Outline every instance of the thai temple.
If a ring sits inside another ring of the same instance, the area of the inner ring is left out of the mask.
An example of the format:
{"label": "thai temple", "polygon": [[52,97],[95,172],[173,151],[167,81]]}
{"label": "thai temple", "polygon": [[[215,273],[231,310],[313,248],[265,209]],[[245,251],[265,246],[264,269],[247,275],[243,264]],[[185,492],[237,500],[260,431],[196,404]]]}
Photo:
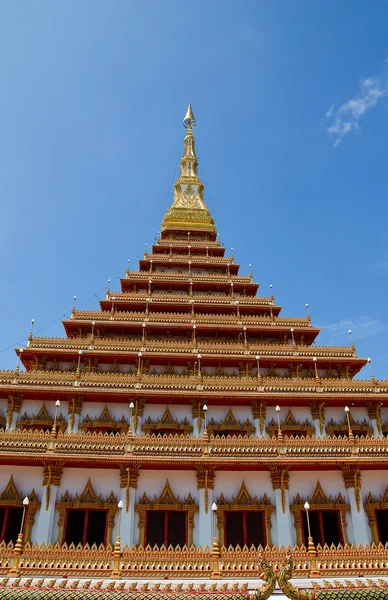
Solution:
{"label": "thai temple", "polygon": [[193,132],[196,121],[190,104],[184,120],[185,133],[180,170],[171,204],[162,221],[156,242],[144,252],[137,269],[123,273],[119,290],[108,289],[97,311],[72,309],[71,317],[63,321],[64,338],[42,338],[30,333],[26,347],[16,349],[15,370],[0,372],[0,598],[28,599],[183,599],[280,600],[388,599],[388,382],[375,379],[367,359],[358,357],[355,346],[331,347],[319,345],[319,331],[308,316],[285,317],[273,294],[261,296],[251,273],[240,273],[240,266],[222,245],[213,218],[204,200],[204,185],[200,179]]}

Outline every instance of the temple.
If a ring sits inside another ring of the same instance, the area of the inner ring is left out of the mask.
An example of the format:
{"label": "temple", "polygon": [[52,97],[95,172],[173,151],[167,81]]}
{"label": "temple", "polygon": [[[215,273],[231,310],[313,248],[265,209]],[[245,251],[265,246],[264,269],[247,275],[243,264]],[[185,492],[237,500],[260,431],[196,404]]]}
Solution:
{"label": "temple", "polygon": [[126,270],[119,291],[108,289],[98,311],[73,310],[64,322],[65,338],[41,338],[30,333],[26,347],[16,349],[15,370],[0,372],[0,597],[5,598],[104,598],[108,592],[112,598],[197,598],[281,599],[388,598],[388,382],[374,379],[369,359],[358,357],[353,343],[346,347],[322,347],[317,340],[319,332],[308,315],[287,318],[273,295],[260,295],[252,274],[240,274],[240,266],[221,244],[214,220],[204,200],[204,185],[200,179],[193,132],[196,121],[190,104],[183,122],[185,129],[180,174],[174,186],[174,196],[152,247],[145,251],[136,271]]}

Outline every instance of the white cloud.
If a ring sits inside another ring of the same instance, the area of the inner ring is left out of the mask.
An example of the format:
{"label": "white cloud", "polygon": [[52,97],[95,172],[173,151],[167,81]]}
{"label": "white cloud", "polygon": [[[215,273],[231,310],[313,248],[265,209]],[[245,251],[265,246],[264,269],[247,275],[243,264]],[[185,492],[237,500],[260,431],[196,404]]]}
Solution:
{"label": "white cloud", "polygon": [[336,110],[334,109],[335,105],[333,103],[326,113],[325,118],[331,120],[331,124],[328,124],[327,129],[328,133],[335,136],[334,146],[337,148],[344,138],[352,131],[359,129],[359,122],[365,115],[368,111],[377,106],[381,99],[388,96],[388,57],[384,62],[381,71],[379,75],[366,78],[361,80],[358,93],[344,103]]}
{"label": "white cloud", "polygon": [[341,337],[341,345],[345,345],[349,334],[348,335],[349,328],[352,332],[352,340],[367,338],[387,332],[387,328],[386,324],[369,316],[362,316],[354,319],[345,319],[338,322],[319,326],[323,334],[327,335],[329,339]]}

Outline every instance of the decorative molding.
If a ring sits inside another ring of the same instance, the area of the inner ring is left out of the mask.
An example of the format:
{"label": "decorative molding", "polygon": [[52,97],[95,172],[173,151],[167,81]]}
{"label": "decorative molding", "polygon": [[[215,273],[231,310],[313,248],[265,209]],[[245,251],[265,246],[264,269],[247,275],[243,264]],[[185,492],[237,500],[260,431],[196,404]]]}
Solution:
{"label": "decorative molding", "polygon": [[126,488],[126,513],[129,509],[129,488],[137,489],[138,480],[139,474],[139,465],[131,463],[127,468],[123,465],[120,466],[120,489]]}
{"label": "decorative molding", "polygon": [[277,466],[270,466],[270,471],[273,489],[273,490],[280,489],[281,493],[282,508],[283,514],[285,514],[286,504],[286,496],[285,491],[289,489],[289,473],[288,469],[283,469]]}
{"label": "decorative molding", "polygon": [[319,427],[320,433],[322,436],[324,432],[325,416],[325,404],[326,403],[318,402],[314,400],[310,403],[311,411],[311,415],[313,420],[317,420],[319,423]]}
{"label": "decorative molding", "polygon": [[108,430],[114,430],[118,433],[123,434],[127,433],[129,426],[128,422],[123,415],[120,420],[118,420],[111,416],[107,405],[106,404],[99,417],[93,418],[95,419],[90,418],[88,414],[85,417],[79,424],[78,428],[82,431],[90,431],[103,429]]}
{"label": "decorative molding", "polygon": [[342,465],[342,472],[345,485],[346,488],[354,488],[355,492],[355,496],[357,508],[358,512],[360,512],[361,506],[361,474],[360,469],[347,465]]}
{"label": "decorative molding", "polygon": [[[45,401],[37,414],[29,415],[25,412],[21,415],[17,421],[16,426],[20,428],[34,428],[39,429],[44,428],[52,428],[54,423],[54,418],[49,414],[47,409]],[[56,419],[57,431],[58,429],[63,433],[67,430],[67,422],[61,412]]]}
{"label": "decorative molding", "polygon": [[170,410],[168,406],[167,406],[164,413],[162,417],[158,419],[152,419],[150,415],[144,422],[142,426],[142,430],[149,435],[153,432],[156,436],[160,430],[171,430],[173,434],[178,434],[187,435],[193,432],[193,428],[185,416],[184,421],[179,421],[171,416]]}
{"label": "decorative molding", "polygon": [[222,547],[224,543],[225,511],[264,511],[265,515],[266,536],[267,546],[272,546],[271,533],[272,524],[271,521],[271,513],[275,511],[275,507],[265,493],[260,499],[256,496],[252,497],[248,491],[244,480],[243,480],[237,496],[227,500],[222,493],[216,501],[217,507],[217,523],[219,535],[219,543]]}
{"label": "decorative molding", "polygon": [[[351,429],[354,436],[360,435],[369,436],[373,436],[373,428],[365,418],[362,422],[354,420],[354,419],[350,411],[349,413],[349,417]],[[339,421],[337,422],[332,419],[327,423],[326,427],[326,431],[329,436],[333,436],[337,435],[342,436],[348,436],[349,428],[346,415],[343,421]]]}
{"label": "decorative molding", "polygon": [[215,469],[211,467],[210,468],[202,466],[196,466],[197,474],[197,489],[205,489],[205,513],[208,514],[208,489],[214,489],[215,473]]}
{"label": "decorative molding", "polygon": [[378,496],[374,496],[370,490],[364,502],[364,508],[368,518],[368,523],[371,531],[372,539],[373,543],[378,544],[379,542],[379,538],[376,520],[376,510],[388,510],[388,485],[386,489],[382,495]]}
{"label": "decorative molding", "polygon": [[193,543],[194,515],[198,510],[198,506],[194,500],[190,493],[186,498],[181,500],[179,496],[175,496],[172,491],[168,479],[167,479],[163,490],[160,496],[155,495],[153,499],[149,498],[145,491],[138,504],[135,505],[135,510],[139,516],[139,545],[144,547],[145,539],[145,522],[146,512],[155,510],[178,511],[187,511],[188,515],[188,544],[189,548]]}
{"label": "decorative molding", "polygon": [[[288,413],[286,417],[280,424],[283,436],[287,435],[312,437],[315,432],[315,428],[308,419],[303,420],[305,421],[296,420],[292,412],[291,408],[289,408]],[[273,436],[277,436],[278,432],[278,424],[273,417],[266,428],[268,435]]]}
{"label": "decorative molding", "polygon": [[215,421],[213,417],[208,421],[207,426],[207,430],[209,435],[220,435],[219,432],[225,432],[245,436],[251,436],[255,432],[255,428],[251,421],[248,418],[244,421],[238,420],[235,418],[231,407],[229,407],[228,412],[224,420],[220,421]]}
{"label": "decorative molding", "polygon": [[[339,510],[340,512],[345,545],[348,543],[347,530],[346,512],[350,510],[350,506],[345,500],[340,492],[337,497],[328,496],[324,493],[319,480],[317,480],[316,487],[312,496],[307,496],[307,500],[310,505],[310,510]],[[294,523],[296,531],[297,543],[298,547],[302,545],[302,519],[301,515],[305,511],[304,506],[306,499],[298,493],[290,507],[290,511],[294,514]]]}
{"label": "decorative molding", "polygon": [[11,393],[8,395],[7,416],[7,427],[10,428],[12,423],[13,413],[19,413],[21,409],[22,403],[24,398],[24,394],[20,393],[16,394]]}
{"label": "decorative molding", "polygon": [[52,463],[45,463],[43,471],[43,486],[46,487],[46,512],[49,508],[51,485],[59,487],[63,470],[63,463],[54,462]]}
{"label": "decorative molding", "polygon": [[114,519],[115,515],[118,510],[118,501],[112,490],[108,497],[103,498],[101,494],[97,495],[94,490],[90,476],[83,491],[79,496],[78,494],[72,495],[66,490],[62,496],[60,501],[56,503],[56,508],[59,512],[58,529],[58,543],[62,543],[65,516],[66,509],[101,509],[109,511],[108,512],[107,544],[112,544],[112,531],[115,523]]}
{"label": "decorative molding", "polygon": [[259,418],[259,423],[260,435],[263,435],[266,417],[266,407],[267,403],[266,401],[260,402],[256,399],[251,399],[252,411],[252,415],[255,420]]}
{"label": "decorative molding", "polygon": [[15,507],[23,509],[23,500],[26,495],[29,499],[29,502],[26,513],[26,528],[23,540],[28,541],[31,536],[31,531],[35,521],[35,516],[38,509],[40,508],[41,504],[34,489],[33,488],[29,494],[23,494],[23,492],[19,492],[14,481],[13,475],[11,474],[9,481],[2,493],[0,495],[0,507]]}

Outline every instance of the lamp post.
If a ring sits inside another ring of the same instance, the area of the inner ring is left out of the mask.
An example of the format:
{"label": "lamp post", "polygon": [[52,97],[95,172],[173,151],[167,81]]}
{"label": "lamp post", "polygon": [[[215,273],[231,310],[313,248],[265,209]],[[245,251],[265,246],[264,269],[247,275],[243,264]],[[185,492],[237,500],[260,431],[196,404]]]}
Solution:
{"label": "lamp post", "polygon": [[121,522],[121,512],[124,505],[122,500],[120,500],[117,505],[117,507],[119,512],[118,517],[118,531],[117,535],[114,549],[113,554],[113,569],[110,576],[112,578],[121,578],[120,568],[121,548],[121,540],[120,536]]}
{"label": "lamp post", "polygon": [[20,529],[15,546],[13,550],[14,554],[18,555],[22,552],[23,544],[23,530],[25,518],[26,511],[29,504],[29,498],[26,496],[23,501],[23,510],[21,524]]}
{"label": "lamp post", "polygon": [[194,323],[193,328],[193,334],[192,336],[193,340],[192,340],[194,345],[196,345],[196,326]]}
{"label": "lamp post", "polygon": [[141,373],[141,364],[142,352],[139,352],[138,355],[138,375],[142,374]]}
{"label": "lamp post", "polygon": [[205,403],[203,407],[204,415],[204,429],[206,432],[207,428],[207,412],[208,408],[206,404]]}
{"label": "lamp post", "polygon": [[260,379],[261,379],[260,366],[260,355],[256,355],[257,369],[257,378]]}
{"label": "lamp post", "polygon": [[78,377],[80,374],[80,365],[81,359],[83,352],[81,348],[78,353],[78,362],[76,374]]}
{"label": "lamp post", "polygon": [[306,501],[304,505],[305,511],[306,509],[306,514],[308,530],[308,552],[313,555],[316,555],[316,552],[312,536],[311,535],[310,523],[309,516],[309,512],[310,506],[308,502]]}
{"label": "lamp post", "polygon": [[344,410],[346,414],[347,421],[348,427],[348,433],[349,441],[354,442],[354,435],[352,431],[350,420],[350,414],[349,416],[350,410],[348,406],[345,406]]}
{"label": "lamp post", "polygon": [[144,345],[145,337],[146,327],[146,323],[144,322],[142,325],[142,342]]}
{"label": "lamp post", "polygon": [[292,341],[292,345],[295,346],[294,330],[294,328],[292,328],[290,329]]}
{"label": "lamp post", "polygon": [[220,554],[218,541],[217,528],[217,505],[214,501],[211,507],[213,514],[213,542],[212,551],[213,565],[213,569],[211,577],[213,579],[217,579],[220,577],[219,568],[219,558]]}
{"label": "lamp post", "polygon": [[247,346],[247,328],[245,325],[243,328],[244,342],[244,346]]}
{"label": "lamp post", "polygon": [[278,404],[275,408],[276,412],[277,412],[278,430],[278,440],[279,442],[283,440],[280,421],[280,407]]}
{"label": "lamp post", "polygon": [[314,356],[313,359],[315,370],[315,378],[318,379],[319,379],[319,375],[317,367],[317,357]]}
{"label": "lamp post", "polygon": [[198,375],[201,376],[201,354],[199,354],[197,355],[198,363]]}
{"label": "lamp post", "polygon": [[94,334],[95,322],[93,319],[92,324],[91,339],[93,342],[94,338]]}
{"label": "lamp post", "polygon": [[28,337],[28,341],[32,341],[33,337],[33,333],[35,320],[33,319],[31,319],[31,329]]}
{"label": "lamp post", "polygon": [[369,364],[370,370],[370,375],[372,380],[374,380],[374,378],[372,370],[372,360],[369,356],[367,359],[367,363]]}
{"label": "lamp post", "polygon": [[134,404],[132,400],[129,405],[130,426],[129,428],[128,435],[130,437],[132,437],[132,426],[133,422],[132,418],[134,406]]}
{"label": "lamp post", "polygon": [[57,422],[58,409],[60,405],[60,400],[58,399],[55,403],[55,413],[54,420],[51,432],[51,438],[56,438],[57,428],[56,422]]}

